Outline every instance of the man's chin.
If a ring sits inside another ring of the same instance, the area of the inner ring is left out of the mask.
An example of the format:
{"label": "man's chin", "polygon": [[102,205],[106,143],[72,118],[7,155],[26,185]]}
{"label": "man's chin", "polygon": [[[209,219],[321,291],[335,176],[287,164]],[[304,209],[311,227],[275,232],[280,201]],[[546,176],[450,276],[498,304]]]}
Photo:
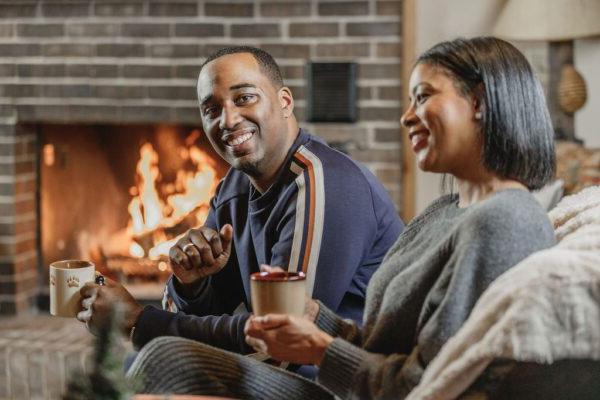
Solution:
{"label": "man's chin", "polygon": [[259,164],[258,160],[254,160],[252,156],[247,154],[247,156],[235,158],[231,163],[231,166],[235,169],[240,171],[250,176],[259,176]]}

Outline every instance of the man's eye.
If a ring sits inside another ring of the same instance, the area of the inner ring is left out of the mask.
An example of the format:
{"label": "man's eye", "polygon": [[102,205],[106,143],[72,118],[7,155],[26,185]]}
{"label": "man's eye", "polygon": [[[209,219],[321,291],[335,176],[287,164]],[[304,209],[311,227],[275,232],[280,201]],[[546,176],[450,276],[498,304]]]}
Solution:
{"label": "man's eye", "polygon": [[243,95],[242,95],[237,98],[235,103],[238,105],[243,105],[249,103],[250,103],[254,100],[256,96],[251,94],[245,94]]}
{"label": "man's eye", "polygon": [[203,114],[206,116],[210,116],[213,117],[216,115],[217,111],[217,107],[215,106],[209,106],[211,107],[206,107]]}

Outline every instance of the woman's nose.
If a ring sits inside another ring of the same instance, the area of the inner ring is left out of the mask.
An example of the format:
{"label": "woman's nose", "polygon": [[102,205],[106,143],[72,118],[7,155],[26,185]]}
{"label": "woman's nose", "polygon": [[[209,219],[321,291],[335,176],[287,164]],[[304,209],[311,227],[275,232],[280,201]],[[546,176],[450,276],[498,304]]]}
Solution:
{"label": "woman's nose", "polygon": [[405,112],[401,117],[400,121],[401,125],[406,126],[404,127],[409,127],[415,124],[417,120],[417,119],[413,105],[411,105]]}

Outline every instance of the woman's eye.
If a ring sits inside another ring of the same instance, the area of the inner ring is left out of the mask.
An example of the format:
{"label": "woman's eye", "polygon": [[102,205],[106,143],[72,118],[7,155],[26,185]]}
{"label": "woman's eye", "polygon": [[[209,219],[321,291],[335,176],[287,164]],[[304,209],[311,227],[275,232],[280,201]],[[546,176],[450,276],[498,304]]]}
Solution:
{"label": "woman's eye", "polygon": [[420,104],[421,104],[427,99],[429,95],[425,93],[419,93],[421,94],[417,94],[415,98],[417,103]]}

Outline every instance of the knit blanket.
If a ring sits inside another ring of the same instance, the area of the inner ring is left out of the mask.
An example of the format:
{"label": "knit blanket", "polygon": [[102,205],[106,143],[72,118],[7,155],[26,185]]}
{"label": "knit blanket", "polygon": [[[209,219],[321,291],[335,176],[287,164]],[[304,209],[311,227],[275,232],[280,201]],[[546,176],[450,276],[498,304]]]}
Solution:
{"label": "knit blanket", "polygon": [[554,227],[558,243],[554,247],[533,254],[502,275],[483,293],[463,327],[447,342],[427,368],[420,383],[407,397],[411,400],[421,399],[433,400],[454,399],[466,390],[495,358],[502,358],[526,362],[549,363],[563,359],[585,359],[600,360],[600,186],[595,186],[563,199],[549,214]]}

